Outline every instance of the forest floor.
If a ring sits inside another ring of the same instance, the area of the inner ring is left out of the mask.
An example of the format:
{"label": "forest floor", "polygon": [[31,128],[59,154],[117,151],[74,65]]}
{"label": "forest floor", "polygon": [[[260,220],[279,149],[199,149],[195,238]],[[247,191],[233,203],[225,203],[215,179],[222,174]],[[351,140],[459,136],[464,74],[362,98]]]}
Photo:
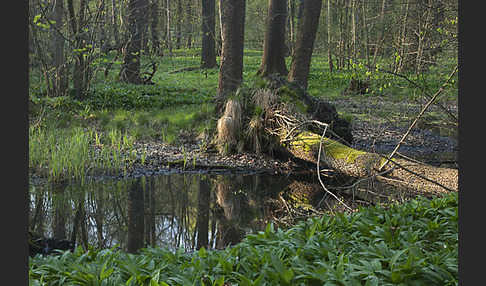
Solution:
{"label": "forest floor", "polygon": [[[131,151],[144,155],[144,160],[138,159],[122,174],[115,177],[128,177],[170,172],[239,172],[289,173],[300,169],[297,163],[287,160],[279,160],[267,155],[259,155],[249,152],[225,156],[219,154],[207,144],[216,123],[211,108],[202,108],[210,100],[216,87],[218,70],[214,69],[203,71],[197,70],[174,74],[169,72],[177,68],[198,65],[198,57],[181,56],[168,59],[164,57],[160,59],[160,72],[154,77],[155,85],[133,86],[98,79],[95,92],[83,110],[74,112],[74,116],[60,110],[61,117],[51,116],[51,120],[46,120],[46,125],[55,124],[60,129],[78,126],[106,133],[113,129],[129,133],[135,140]],[[351,147],[365,151],[389,154],[397,144],[427,100],[404,81],[385,74],[376,74],[370,94],[361,95],[346,95],[342,93],[349,81],[351,71],[328,73],[322,57],[316,57],[309,83],[309,93],[333,104],[340,115],[351,122],[354,140]],[[402,154],[433,165],[457,168],[456,156],[458,147],[457,128],[438,105],[432,104],[398,151]],[[457,95],[453,89],[442,94],[439,103],[457,118]],[[245,70],[249,86],[254,80],[251,75],[258,67],[261,57],[260,53],[250,54],[245,57]],[[434,70],[427,74],[429,92],[435,90],[443,83],[441,76],[446,70],[439,72]],[[32,182],[41,181],[38,175],[31,174]],[[137,108],[151,107],[146,113]],[[31,90],[41,90],[34,83]],[[66,104],[53,101],[51,105]]]}
{"label": "forest floor", "polygon": [[[300,163],[289,159],[283,160],[264,154],[259,155],[252,152],[246,152],[230,155],[221,155],[214,148],[208,147],[209,135],[186,129],[180,129],[176,139],[171,143],[153,139],[136,140],[132,148],[139,154],[145,154],[144,161],[138,160],[129,167],[125,173],[114,176],[103,176],[99,179],[110,177],[134,177],[174,172],[232,172],[282,174],[294,173],[305,169]],[[352,147],[356,149],[383,154],[389,154],[394,148],[408,128],[412,118],[419,113],[421,105],[417,103],[403,102],[390,102],[385,99],[380,101],[375,98],[358,98],[354,97],[328,101],[336,107],[341,116],[351,120],[353,139]],[[458,145],[457,134],[442,120],[433,120],[434,114],[441,112],[439,106],[431,106],[428,115],[413,129],[399,150],[400,154],[432,165],[453,168],[457,168],[457,155]],[[446,108],[457,116],[457,104],[453,103],[447,104]],[[32,174],[33,182],[41,183],[46,181],[39,176]]]}
{"label": "forest floor", "polygon": [[[297,162],[289,160],[281,160],[265,154],[258,155],[252,152],[246,152],[230,155],[221,155],[213,148],[207,148],[205,143],[210,139],[206,134],[180,130],[175,143],[167,143],[160,140],[145,140],[135,142],[134,148],[138,153],[146,153],[144,164],[138,162],[124,175],[129,177],[170,172],[241,172],[284,173],[296,172],[303,169]],[[352,132],[354,140],[351,146],[356,149],[384,154],[391,152],[409,127],[410,119],[417,115],[421,108],[420,104],[404,103],[393,103],[371,99],[363,98],[358,101],[354,98],[330,101],[341,114],[353,114],[352,125]],[[437,166],[457,168],[457,153],[458,147],[457,134],[451,133],[450,126],[445,126],[443,121],[434,122],[429,116],[426,124],[421,124],[413,129],[399,150],[400,154]],[[451,103],[446,107],[457,116],[457,105]],[[439,106],[430,106],[431,113],[440,112]],[[382,113],[377,115],[377,109]]]}

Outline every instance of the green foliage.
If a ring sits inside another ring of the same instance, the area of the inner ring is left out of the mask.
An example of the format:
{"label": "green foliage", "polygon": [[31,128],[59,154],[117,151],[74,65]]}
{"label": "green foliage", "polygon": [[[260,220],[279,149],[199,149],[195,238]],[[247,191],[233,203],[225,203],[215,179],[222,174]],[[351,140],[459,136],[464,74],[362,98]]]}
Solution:
{"label": "green foliage", "polygon": [[[34,170],[38,173],[47,177],[50,181],[55,182],[66,180],[84,181],[87,176],[100,173],[105,174],[110,174],[120,172],[130,164],[136,161],[136,155],[132,150],[134,141],[133,137],[114,129],[111,130],[104,135],[93,129],[86,130],[80,127],[76,127],[68,129],[62,129],[50,127],[35,127],[31,126],[29,129],[29,168]],[[99,149],[93,148],[95,144]]]}
{"label": "green foliage", "polygon": [[454,193],[430,200],[422,198],[400,204],[363,208],[358,212],[350,214],[339,213],[334,216],[325,215],[304,221],[289,229],[275,229],[271,223],[263,232],[248,235],[241,243],[223,250],[207,250],[203,248],[193,253],[185,253],[180,249],[174,253],[164,248],[144,248],[136,255],[113,249],[83,251],[79,248],[73,253],[65,252],[58,256],[43,257],[37,256],[29,260],[29,282],[33,285],[46,283],[50,285],[66,284],[135,285],[237,285],[458,285],[458,194]]}

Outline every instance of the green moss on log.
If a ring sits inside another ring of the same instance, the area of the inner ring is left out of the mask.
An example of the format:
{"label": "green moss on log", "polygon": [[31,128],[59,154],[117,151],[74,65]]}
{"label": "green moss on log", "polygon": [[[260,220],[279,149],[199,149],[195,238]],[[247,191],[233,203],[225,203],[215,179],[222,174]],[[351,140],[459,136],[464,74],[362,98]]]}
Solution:
{"label": "green moss on log", "polygon": [[[339,171],[352,176],[359,176],[357,177],[372,175],[384,160],[380,155],[354,149],[329,138],[323,138],[322,143],[322,147],[321,162]],[[317,161],[318,152],[321,139],[320,135],[310,132],[302,132],[296,136],[295,140],[291,142],[291,147],[307,154],[315,160]]]}

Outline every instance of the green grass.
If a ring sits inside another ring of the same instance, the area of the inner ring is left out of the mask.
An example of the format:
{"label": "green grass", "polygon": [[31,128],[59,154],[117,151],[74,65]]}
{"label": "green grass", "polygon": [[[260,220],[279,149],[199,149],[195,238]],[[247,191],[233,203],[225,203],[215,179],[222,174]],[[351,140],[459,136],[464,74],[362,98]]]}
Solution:
{"label": "green grass", "polygon": [[[134,141],[133,137],[122,133],[115,128],[104,134],[100,133],[93,129],[85,129],[77,127],[62,129],[46,127],[31,127],[29,129],[29,168],[37,173],[46,177],[52,182],[59,182],[65,180],[73,180],[83,182],[88,175],[111,174],[121,172],[127,167],[126,163],[134,163],[137,154],[131,152]],[[93,146],[95,145],[100,147],[98,152]]]}
{"label": "green grass", "polygon": [[304,285],[458,285],[458,194],[454,193],[431,200],[422,198],[401,204],[364,208],[355,213],[311,218],[288,229],[275,229],[270,223],[265,231],[248,235],[240,244],[219,251],[202,249],[193,253],[186,253],[182,250],[172,252],[164,248],[144,248],[137,254],[128,254],[115,248],[99,250],[91,249],[83,251],[79,246],[74,253],[64,252],[57,256],[42,257],[38,256],[29,259],[29,285],[224,285]]}
{"label": "green grass", "polygon": [[191,105],[183,105],[176,107],[170,107],[162,109],[140,110],[129,111],[124,109],[93,111],[93,119],[98,125],[100,130],[116,129],[127,133],[138,140],[158,140],[168,143],[174,143],[180,130],[189,130],[196,133],[207,132],[215,128],[215,120],[210,116],[214,108],[212,104],[193,104]]}

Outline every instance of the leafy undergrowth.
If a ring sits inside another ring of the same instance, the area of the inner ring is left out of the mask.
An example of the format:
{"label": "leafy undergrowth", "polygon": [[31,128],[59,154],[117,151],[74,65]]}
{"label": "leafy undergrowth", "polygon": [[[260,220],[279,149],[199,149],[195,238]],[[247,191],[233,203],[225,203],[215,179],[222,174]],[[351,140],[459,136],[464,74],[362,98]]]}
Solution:
{"label": "leafy undergrowth", "polygon": [[270,223],[264,232],[248,235],[241,243],[223,250],[201,250],[193,253],[185,253],[181,250],[174,253],[162,248],[146,248],[136,255],[113,249],[82,251],[79,247],[74,253],[64,252],[57,256],[42,257],[37,256],[29,260],[29,285],[269,285],[458,285],[458,194],[454,193],[430,200],[421,198],[402,204],[365,208],[351,214],[340,214],[309,219],[287,230],[279,229],[275,230]]}

